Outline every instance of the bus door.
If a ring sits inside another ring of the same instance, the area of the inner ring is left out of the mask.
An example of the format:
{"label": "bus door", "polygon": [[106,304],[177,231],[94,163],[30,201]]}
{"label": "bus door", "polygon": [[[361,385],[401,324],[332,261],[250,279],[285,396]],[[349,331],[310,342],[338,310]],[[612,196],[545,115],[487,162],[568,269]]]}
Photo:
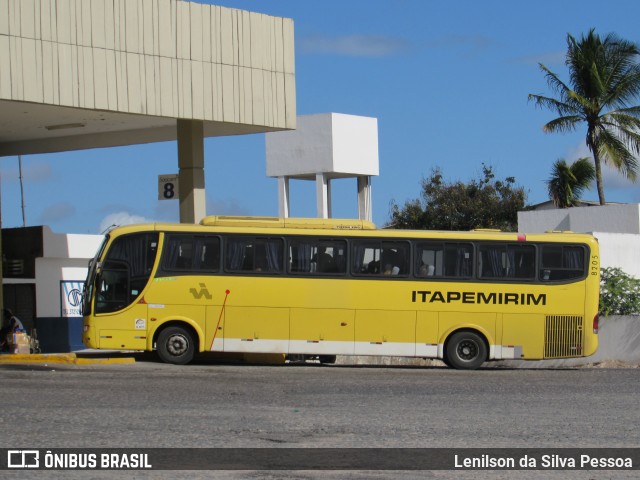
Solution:
{"label": "bus door", "polygon": [[148,325],[147,304],[143,301],[142,293],[148,282],[154,265],[158,243],[158,236],[155,231],[118,237],[109,248],[105,258],[96,276],[95,314],[98,331],[96,333],[99,349],[146,349]]}
{"label": "bus door", "polygon": [[102,319],[97,324],[99,329],[96,333],[98,341],[98,348],[105,349],[146,349],[147,329],[147,305],[131,299],[138,296],[130,281],[130,270],[125,262],[115,261],[105,262],[103,269],[99,272],[96,300],[96,317]]}

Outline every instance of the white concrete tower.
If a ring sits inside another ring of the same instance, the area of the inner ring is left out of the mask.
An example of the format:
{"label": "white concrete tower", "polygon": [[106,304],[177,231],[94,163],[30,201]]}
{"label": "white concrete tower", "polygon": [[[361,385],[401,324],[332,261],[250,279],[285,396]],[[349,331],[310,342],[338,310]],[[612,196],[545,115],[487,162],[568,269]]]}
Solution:
{"label": "white concrete tower", "polygon": [[332,113],[301,116],[297,117],[297,130],[271,133],[266,134],[266,154],[267,176],[278,178],[279,202],[279,217],[289,217],[289,179],[316,180],[317,217],[324,218],[331,218],[331,180],[341,178],[357,178],[357,194],[359,218],[365,220],[372,220],[371,195],[371,177],[379,174],[377,118]]}

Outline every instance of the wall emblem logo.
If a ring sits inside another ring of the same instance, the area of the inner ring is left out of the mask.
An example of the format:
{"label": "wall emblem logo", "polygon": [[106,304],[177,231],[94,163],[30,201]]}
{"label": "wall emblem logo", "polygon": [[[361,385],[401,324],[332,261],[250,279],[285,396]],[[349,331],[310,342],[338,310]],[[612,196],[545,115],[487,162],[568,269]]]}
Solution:
{"label": "wall emblem logo", "polygon": [[82,311],[81,307],[84,288],[84,282],[77,280],[73,281],[69,280],[63,280],[60,282],[61,304],[61,317],[82,317]]}
{"label": "wall emblem logo", "polygon": [[81,303],[82,297],[82,293],[79,289],[75,288],[69,292],[67,296],[69,305],[70,305],[74,307],[78,307]]}

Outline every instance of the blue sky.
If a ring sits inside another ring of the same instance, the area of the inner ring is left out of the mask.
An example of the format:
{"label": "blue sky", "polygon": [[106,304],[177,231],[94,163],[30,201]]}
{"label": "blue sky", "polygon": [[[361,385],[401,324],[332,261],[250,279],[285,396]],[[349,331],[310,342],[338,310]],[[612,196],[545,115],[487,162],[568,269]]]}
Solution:
{"label": "blue sky", "polygon": [[[498,177],[514,176],[527,191],[530,205],[547,200],[545,181],[556,158],[572,160],[588,154],[584,145],[584,130],[573,134],[544,134],[541,126],[555,116],[526,101],[529,93],[550,94],[537,62],[542,62],[566,80],[564,61],[567,33],[578,36],[592,28],[602,35],[610,32],[639,43],[640,4],[635,0],[615,0],[605,3],[588,0],[486,1],[378,0],[220,0],[211,3],[294,19],[295,30],[297,115],[332,112],[377,117],[379,130],[380,176],[373,179],[373,220],[380,226],[389,220],[389,204],[419,197],[421,179],[440,166],[446,179],[467,181],[480,175],[482,162],[492,166]],[[157,201],[157,175],[178,172],[176,142],[163,143],[22,157],[27,225],[47,224],[58,233],[99,233],[104,226],[139,221],[178,221],[178,201]],[[277,215],[277,181],[265,176],[265,135],[205,139],[207,214]],[[0,161],[3,227],[22,226],[17,157],[2,157]],[[332,183],[334,217],[357,217],[356,180],[340,180]],[[604,179],[607,201],[640,203],[640,187],[609,171]],[[313,182],[297,182],[291,182],[292,216],[315,216],[315,192]],[[598,199],[594,190],[584,195],[585,199]]]}

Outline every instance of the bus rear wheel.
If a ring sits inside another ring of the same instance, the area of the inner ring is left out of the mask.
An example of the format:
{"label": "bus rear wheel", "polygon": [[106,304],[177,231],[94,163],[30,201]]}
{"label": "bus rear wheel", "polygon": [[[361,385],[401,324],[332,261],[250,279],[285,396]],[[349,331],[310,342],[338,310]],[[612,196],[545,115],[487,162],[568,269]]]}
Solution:
{"label": "bus rear wheel", "polygon": [[447,345],[447,349],[445,353],[446,357],[445,363],[456,369],[477,369],[487,360],[487,348],[485,342],[478,334],[468,331],[462,331],[454,334],[450,339]]}
{"label": "bus rear wheel", "polygon": [[193,336],[189,331],[182,327],[174,326],[165,329],[159,334],[157,342],[157,351],[161,360],[167,363],[182,365],[189,363],[193,360],[195,353],[195,346]]}

